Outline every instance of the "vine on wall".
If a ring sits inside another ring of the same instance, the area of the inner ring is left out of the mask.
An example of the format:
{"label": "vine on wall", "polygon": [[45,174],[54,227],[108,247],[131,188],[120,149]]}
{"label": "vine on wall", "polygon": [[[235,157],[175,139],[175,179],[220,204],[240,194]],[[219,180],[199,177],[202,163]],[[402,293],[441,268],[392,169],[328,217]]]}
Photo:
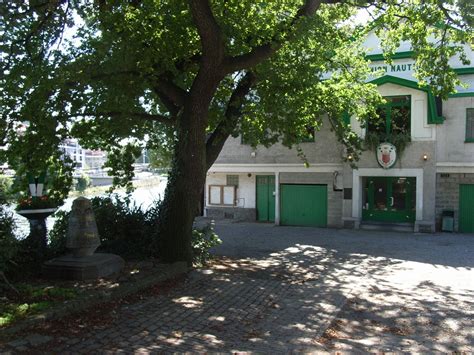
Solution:
{"label": "vine on wall", "polygon": [[401,157],[404,151],[408,145],[411,141],[411,135],[408,133],[394,133],[388,134],[384,133],[368,132],[365,137],[365,144],[367,149],[374,151],[376,151],[377,147],[380,143],[387,142],[391,143],[396,147],[398,156]]}

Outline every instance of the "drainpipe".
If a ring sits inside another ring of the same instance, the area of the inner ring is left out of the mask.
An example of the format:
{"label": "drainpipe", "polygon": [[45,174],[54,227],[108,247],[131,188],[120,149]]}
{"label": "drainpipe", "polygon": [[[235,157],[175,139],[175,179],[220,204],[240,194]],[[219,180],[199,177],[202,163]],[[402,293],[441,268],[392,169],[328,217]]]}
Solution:
{"label": "drainpipe", "polygon": [[280,174],[281,173],[277,172],[275,174],[275,225],[280,225],[280,184],[279,182],[280,178]]}

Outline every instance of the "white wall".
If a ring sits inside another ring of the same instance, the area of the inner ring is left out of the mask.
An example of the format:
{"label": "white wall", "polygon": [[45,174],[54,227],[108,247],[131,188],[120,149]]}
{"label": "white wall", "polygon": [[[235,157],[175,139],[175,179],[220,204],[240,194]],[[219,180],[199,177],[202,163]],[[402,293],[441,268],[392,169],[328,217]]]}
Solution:
{"label": "white wall", "polygon": [[[411,136],[413,141],[436,140],[436,125],[428,125],[428,111],[427,94],[423,91],[413,89],[390,83],[379,85],[378,90],[382,96],[392,96],[411,95]],[[354,131],[364,138],[365,135],[365,130],[360,127],[360,122],[355,117],[351,117],[351,125]]]}
{"label": "white wall", "polygon": [[[256,182],[255,174],[250,174],[251,176],[249,178],[247,173],[245,174],[228,174],[231,175],[239,175],[239,185],[237,189],[236,198],[237,202],[236,207],[249,208],[256,208],[256,193],[255,180]],[[215,173],[209,172],[206,181],[206,188],[205,192],[206,198],[205,205],[209,207],[208,200],[209,202],[207,194],[209,190],[208,187],[210,185],[226,185],[226,174],[219,173]]]}
{"label": "white wall", "polygon": [[[474,163],[474,143],[465,142],[466,128],[466,108],[474,108],[474,97],[466,97],[464,98],[451,98],[443,102],[443,114],[446,119],[444,123],[438,126],[437,155],[437,160],[439,164],[450,165],[447,163],[461,163],[465,168]],[[458,169],[457,172],[463,172]]]}

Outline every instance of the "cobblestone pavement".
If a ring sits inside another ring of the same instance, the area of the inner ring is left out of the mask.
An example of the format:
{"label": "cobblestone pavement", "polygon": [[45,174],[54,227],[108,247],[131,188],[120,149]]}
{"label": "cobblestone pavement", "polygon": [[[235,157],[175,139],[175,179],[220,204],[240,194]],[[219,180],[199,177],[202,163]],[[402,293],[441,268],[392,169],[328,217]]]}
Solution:
{"label": "cobblestone pavement", "polygon": [[437,353],[474,353],[474,235],[442,233],[436,234],[424,234],[303,228],[262,225],[257,228],[252,224],[241,223],[232,226],[224,224],[216,226],[218,231],[225,236],[225,243],[215,251],[219,254],[239,258],[245,255],[263,259],[276,250],[289,250],[299,247],[300,261],[308,259],[308,250],[321,251],[309,259],[317,265],[327,266],[321,260],[325,252],[333,262],[332,267],[321,270],[325,280],[331,275],[343,285],[352,287],[347,301],[318,342],[324,345],[326,350],[356,353],[382,352]]}
{"label": "cobblestone pavement", "polygon": [[354,352],[379,351],[460,351],[471,352],[473,348],[474,244],[474,236],[450,235],[428,235],[343,231],[324,229],[275,227],[259,224],[221,224],[216,227],[225,243],[214,251],[223,257],[208,268],[191,272],[186,280],[167,294],[153,296],[116,308],[112,316],[113,323],[95,329],[70,332],[57,337],[47,332],[38,332],[10,342],[3,350],[15,353],[22,351],[56,353],[119,353],[228,352],[244,351],[262,353],[319,352],[340,350]]}

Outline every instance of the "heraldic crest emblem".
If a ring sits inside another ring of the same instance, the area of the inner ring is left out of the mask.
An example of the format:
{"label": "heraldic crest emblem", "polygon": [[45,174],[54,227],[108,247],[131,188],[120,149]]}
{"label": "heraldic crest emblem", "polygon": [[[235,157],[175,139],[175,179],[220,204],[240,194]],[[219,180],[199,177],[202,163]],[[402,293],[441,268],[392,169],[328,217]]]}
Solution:
{"label": "heraldic crest emblem", "polygon": [[382,168],[387,169],[393,166],[396,160],[397,156],[396,148],[393,144],[386,142],[379,144],[376,150],[377,161]]}

